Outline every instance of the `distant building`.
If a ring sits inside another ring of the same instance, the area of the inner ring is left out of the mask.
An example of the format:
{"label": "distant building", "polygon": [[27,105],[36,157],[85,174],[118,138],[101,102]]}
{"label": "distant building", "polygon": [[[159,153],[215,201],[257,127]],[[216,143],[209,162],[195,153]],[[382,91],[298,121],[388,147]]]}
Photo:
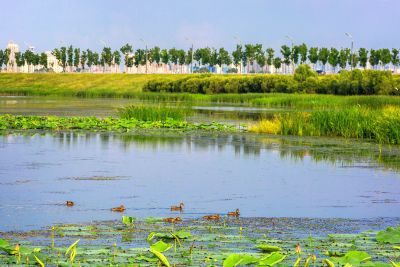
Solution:
{"label": "distant building", "polygon": [[15,54],[19,52],[19,48],[18,44],[17,44],[12,41],[10,41],[7,46],[7,48],[10,51],[9,60],[7,64],[7,72],[17,72],[18,68],[17,70],[16,58]]}

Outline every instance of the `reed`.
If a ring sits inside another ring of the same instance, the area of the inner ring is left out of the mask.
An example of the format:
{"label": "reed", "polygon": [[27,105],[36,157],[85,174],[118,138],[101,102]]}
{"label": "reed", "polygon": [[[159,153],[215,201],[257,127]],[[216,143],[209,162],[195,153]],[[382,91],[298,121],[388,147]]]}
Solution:
{"label": "reed", "polygon": [[393,144],[400,145],[400,108],[393,106],[387,106],[381,109],[375,109],[360,107],[356,107],[339,110],[319,110],[308,112],[296,112],[280,114],[276,115],[273,119],[260,121],[259,123],[250,127],[249,131],[254,132],[286,135],[309,136],[321,136],[340,137],[373,140],[380,143]]}
{"label": "reed", "polygon": [[191,110],[186,108],[174,108],[162,106],[158,106],[154,107],[150,106],[132,106],[134,105],[119,109],[118,114],[120,118],[125,119],[135,119],[141,121],[165,121],[168,119],[172,119],[176,121],[185,121],[187,116],[191,114]]}

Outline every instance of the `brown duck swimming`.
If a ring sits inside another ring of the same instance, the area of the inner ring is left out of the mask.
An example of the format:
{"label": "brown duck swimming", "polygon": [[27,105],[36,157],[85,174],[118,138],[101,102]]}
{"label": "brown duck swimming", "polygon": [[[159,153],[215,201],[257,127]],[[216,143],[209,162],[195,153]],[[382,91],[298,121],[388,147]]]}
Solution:
{"label": "brown duck swimming", "polygon": [[66,201],[66,206],[70,207],[74,206],[74,202],[72,201]]}
{"label": "brown duck swimming", "polygon": [[171,206],[170,210],[173,211],[180,211],[182,212],[184,207],[184,203],[180,203],[179,206]]}
{"label": "brown duck swimming", "polygon": [[213,215],[209,215],[203,216],[203,219],[208,220],[220,220],[220,215],[218,214],[211,214]]}
{"label": "brown duck swimming", "polygon": [[125,205],[120,205],[122,206],[112,208],[111,211],[116,212],[123,212],[127,209],[123,206]]}
{"label": "brown duck swimming", "polygon": [[229,211],[227,215],[233,217],[239,217],[240,215],[240,210],[238,209],[235,210],[237,211],[230,212]]}
{"label": "brown duck swimming", "polygon": [[175,217],[177,218],[164,218],[163,221],[169,223],[177,223],[182,221],[183,220],[179,217]]}

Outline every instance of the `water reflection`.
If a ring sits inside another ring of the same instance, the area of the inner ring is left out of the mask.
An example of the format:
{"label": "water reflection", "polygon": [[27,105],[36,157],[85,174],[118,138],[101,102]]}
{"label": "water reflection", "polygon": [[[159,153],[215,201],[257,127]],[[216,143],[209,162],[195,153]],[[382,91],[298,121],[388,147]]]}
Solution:
{"label": "water reflection", "polygon": [[[400,214],[400,152],[398,147],[382,146],[338,139],[280,137],[246,134],[177,133],[166,131],[143,131],[129,134],[74,132],[51,132],[11,133],[0,135],[0,231],[49,225],[55,222],[85,222],[93,220],[120,219],[120,214],[111,213],[110,208],[124,204],[127,208],[127,214],[140,217],[155,216],[171,216],[168,206],[184,201],[187,207],[184,217],[198,217],[207,213],[222,213],[239,207],[244,216],[268,217],[275,216],[316,217],[394,217]],[[63,205],[66,200],[73,200],[77,204],[71,210]]]}

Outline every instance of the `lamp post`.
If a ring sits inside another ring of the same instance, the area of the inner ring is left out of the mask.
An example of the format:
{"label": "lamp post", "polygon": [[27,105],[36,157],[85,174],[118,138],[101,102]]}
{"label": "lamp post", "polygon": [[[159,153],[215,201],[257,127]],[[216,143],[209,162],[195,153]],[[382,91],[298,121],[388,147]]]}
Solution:
{"label": "lamp post", "polygon": [[147,43],[144,39],[140,38],[140,42],[141,40],[145,45],[145,60],[146,62],[145,73],[148,74],[148,65],[147,67],[148,61],[148,48]]}
{"label": "lamp post", "polygon": [[[284,36],[291,41],[291,54],[293,53],[294,41],[294,39],[289,35]],[[294,71],[294,66],[293,57],[291,60],[292,70],[293,73]]]}
{"label": "lamp post", "polygon": [[353,70],[354,60],[353,50],[354,44],[354,40],[351,34],[346,32],[345,35],[351,39],[351,70]]}
{"label": "lamp post", "polygon": [[[241,53],[240,56],[240,74],[244,73],[242,72],[243,62],[243,58]],[[242,45],[242,42],[240,38],[236,36],[234,36],[234,39],[238,41],[242,51],[243,48]]]}

